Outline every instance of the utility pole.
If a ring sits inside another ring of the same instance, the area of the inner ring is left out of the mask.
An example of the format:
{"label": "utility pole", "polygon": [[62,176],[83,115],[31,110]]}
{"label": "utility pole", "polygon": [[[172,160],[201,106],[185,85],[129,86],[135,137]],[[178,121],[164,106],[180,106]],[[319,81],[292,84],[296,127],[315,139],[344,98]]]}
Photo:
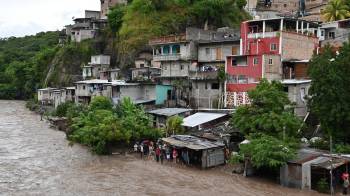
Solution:
{"label": "utility pole", "polygon": [[334,195],[333,180],[333,160],[332,149],[333,151],[332,146],[332,135],[330,135],[330,153],[331,157],[330,162],[331,166],[330,173],[330,185],[331,195]]}

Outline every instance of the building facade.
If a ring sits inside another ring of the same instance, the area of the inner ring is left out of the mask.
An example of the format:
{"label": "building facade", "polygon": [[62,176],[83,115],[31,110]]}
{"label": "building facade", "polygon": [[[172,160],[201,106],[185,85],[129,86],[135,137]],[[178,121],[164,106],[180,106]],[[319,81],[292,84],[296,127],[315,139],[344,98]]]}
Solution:
{"label": "building facade", "polygon": [[110,9],[115,6],[119,4],[127,4],[127,0],[100,0],[101,4],[101,18],[103,19],[107,19],[107,15]]}
{"label": "building facade", "polygon": [[244,104],[249,104],[250,102],[247,92],[251,89],[255,88],[259,81],[263,78],[270,80],[297,79],[303,79],[308,77],[306,72],[309,60],[318,46],[317,30],[318,24],[306,21],[287,18],[278,18],[274,19],[252,20],[241,23],[241,55],[233,55],[226,58],[226,71],[229,76],[226,86],[226,107],[235,107]]}

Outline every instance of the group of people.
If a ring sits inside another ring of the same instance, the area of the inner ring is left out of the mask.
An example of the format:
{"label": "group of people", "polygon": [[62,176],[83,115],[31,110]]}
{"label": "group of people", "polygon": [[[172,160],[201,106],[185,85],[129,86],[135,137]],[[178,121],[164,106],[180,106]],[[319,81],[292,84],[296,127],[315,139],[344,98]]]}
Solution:
{"label": "group of people", "polygon": [[140,154],[140,158],[143,159],[145,158],[150,160],[153,159],[163,164],[164,160],[168,161],[168,162],[172,161],[176,163],[179,162],[179,156],[178,151],[176,148],[172,148],[169,146],[165,144],[163,144],[158,141],[156,144],[152,141],[144,140],[146,141],[140,142],[141,143],[137,142],[134,144],[134,152]]}

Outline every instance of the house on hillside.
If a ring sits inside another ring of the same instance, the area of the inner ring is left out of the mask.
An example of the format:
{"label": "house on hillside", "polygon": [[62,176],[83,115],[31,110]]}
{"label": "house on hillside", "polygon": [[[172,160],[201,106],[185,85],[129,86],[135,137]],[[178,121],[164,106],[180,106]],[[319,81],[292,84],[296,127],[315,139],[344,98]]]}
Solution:
{"label": "house on hillside", "polygon": [[66,30],[67,35],[71,37],[71,41],[76,42],[80,42],[87,39],[91,39],[96,37],[101,29],[105,28],[107,25],[107,20],[105,19],[101,19],[101,16],[99,11],[95,11],[87,10],[85,12],[85,17],[83,18],[77,18],[73,19],[74,23],[74,24],[70,26],[66,26],[67,32]]}
{"label": "house on hillside", "polygon": [[43,105],[54,105],[54,91],[58,89],[56,88],[44,88],[42,89],[38,89],[37,92],[38,98],[38,102],[42,104]]}
{"label": "house on hillside", "polygon": [[108,80],[104,80],[94,79],[93,80],[89,80],[79,81],[75,83],[76,92],[75,95],[75,102],[77,103],[81,103],[86,104],[90,103],[93,97],[99,96],[103,96],[104,85],[106,84],[110,84],[112,82],[108,82]]}
{"label": "house on hillside", "polygon": [[107,72],[105,71],[109,70],[110,64],[110,56],[108,55],[93,55],[95,56],[91,56],[91,61],[87,64],[89,65],[85,65],[82,70],[83,74],[83,78],[84,80],[91,79],[100,79],[100,72]]}
{"label": "house on hillside", "polygon": [[125,5],[123,4],[127,4],[127,0],[100,0],[101,4],[101,18],[103,19],[107,19],[107,15],[110,9],[115,6],[120,4]]}
{"label": "house on hillside", "polygon": [[151,81],[155,82],[156,78],[160,76],[161,74],[161,70],[159,66],[158,67],[156,66],[160,64],[154,64],[153,62],[153,58],[152,51],[148,51],[146,50],[139,53],[137,58],[135,60],[135,67],[130,69],[132,77],[131,78],[132,81]]}
{"label": "house on hillside", "polygon": [[[236,30],[226,28],[222,28],[213,34],[210,40],[202,40],[198,41],[198,62],[194,70],[190,70],[190,79],[192,84],[192,88],[190,96],[190,103],[191,107],[196,108],[218,108],[219,100],[221,97],[219,96],[224,96],[224,87],[220,83],[218,78],[218,74],[220,66],[224,69],[225,61],[226,57],[232,55],[238,55],[240,50],[240,32]],[[225,82],[221,80],[222,84]]]}
{"label": "house on hillside", "polygon": [[255,88],[259,81],[263,78],[270,80],[282,80],[289,79],[302,80],[308,78],[307,73],[308,63],[312,56],[319,46],[316,35],[319,24],[301,20],[288,18],[276,18],[274,19],[251,20],[241,23],[241,54],[227,57],[226,62],[226,71],[229,77],[226,86],[226,105],[228,108],[250,103],[247,92],[251,89]]}
{"label": "house on hillside", "polygon": [[350,34],[350,19],[343,19],[345,20],[340,20],[321,24],[321,26],[319,29],[319,38],[321,42],[321,47],[323,47],[329,44],[331,46],[337,49],[341,47],[344,42],[347,42]]}

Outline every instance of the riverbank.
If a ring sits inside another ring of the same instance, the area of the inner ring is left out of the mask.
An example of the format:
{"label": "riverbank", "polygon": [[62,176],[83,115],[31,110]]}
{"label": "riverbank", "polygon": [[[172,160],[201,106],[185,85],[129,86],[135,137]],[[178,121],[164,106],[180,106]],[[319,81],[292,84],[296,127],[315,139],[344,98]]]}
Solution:
{"label": "riverbank", "polygon": [[122,196],[127,195],[184,195],[188,196],[209,195],[253,196],[258,195],[297,195],[315,196],[320,194],[313,191],[304,191],[282,187],[274,183],[255,178],[246,178],[242,176],[229,174],[221,167],[205,170],[183,166],[175,166],[168,164],[161,165],[153,161],[143,161],[136,155],[127,155],[97,156],[90,153],[87,148],[77,144],[71,147],[65,137],[65,133],[50,128],[48,122],[40,121],[40,116],[33,113],[25,108],[25,103],[20,101],[0,101],[0,185],[1,195],[47,195],[54,196],[63,195],[67,196],[92,195]]}

